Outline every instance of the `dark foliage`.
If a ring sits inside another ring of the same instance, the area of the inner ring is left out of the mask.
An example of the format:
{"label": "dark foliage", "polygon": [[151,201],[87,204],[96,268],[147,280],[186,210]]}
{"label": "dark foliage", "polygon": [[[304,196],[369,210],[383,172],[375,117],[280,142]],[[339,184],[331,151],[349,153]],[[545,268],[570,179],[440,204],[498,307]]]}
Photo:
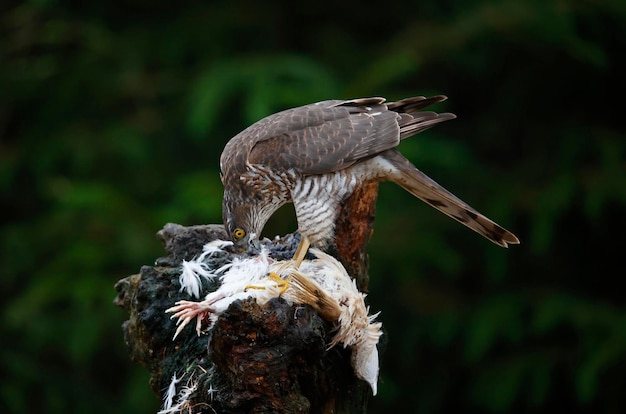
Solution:
{"label": "dark foliage", "polygon": [[[459,118],[402,143],[401,151],[426,173],[520,237],[522,245],[504,251],[390,185],[381,185],[374,235],[370,244],[370,305],[380,313],[387,334],[379,395],[370,401],[370,412],[625,412],[626,308],[620,288],[622,235],[626,230],[626,144],[621,99],[625,91],[626,3],[622,1],[427,1],[398,3],[310,2],[303,8],[292,2],[103,2],[74,3],[39,0],[0,5],[0,239],[2,326],[0,405],[10,412],[157,412],[159,405],[149,388],[147,372],[129,361],[120,327],[125,313],[112,305],[114,283],[160,255],[161,245],[153,234],[166,223],[196,224],[221,222],[221,190],[217,160],[226,141],[250,123],[278,110],[323,99],[380,96],[397,99],[413,95],[446,94],[451,98],[435,109],[457,113]],[[266,236],[295,231],[293,212],[285,208],[270,222]]]}

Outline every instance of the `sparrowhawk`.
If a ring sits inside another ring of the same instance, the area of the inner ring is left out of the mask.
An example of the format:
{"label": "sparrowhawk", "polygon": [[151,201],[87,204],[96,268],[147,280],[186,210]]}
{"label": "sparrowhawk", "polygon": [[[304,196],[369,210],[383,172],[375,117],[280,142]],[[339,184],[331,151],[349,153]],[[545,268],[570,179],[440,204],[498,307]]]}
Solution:
{"label": "sparrowhawk", "polygon": [[423,131],[441,122],[455,118],[453,114],[420,110],[447,98],[441,95],[427,98],[420,96],[391,102],[379,97],[348,100],[328,100],[283,111],[260,120],[231,139],[224,148],[220,161],[221,178],[224,185],[223,218],[227,232],[236,244],[245,245],[259,237],[267,221],[279,207],[290,201],[294,204],[298,225],[302,238],[294,259],[299,266],[310,244],[323,249],[333,239],[334,227],[342,202],[350,196],[356,187],[367,181],[393,181],[423,201],[502,247],[519,243],[517,237],[478,212],[435,182],[410,163],[396,148],[401,140]]}

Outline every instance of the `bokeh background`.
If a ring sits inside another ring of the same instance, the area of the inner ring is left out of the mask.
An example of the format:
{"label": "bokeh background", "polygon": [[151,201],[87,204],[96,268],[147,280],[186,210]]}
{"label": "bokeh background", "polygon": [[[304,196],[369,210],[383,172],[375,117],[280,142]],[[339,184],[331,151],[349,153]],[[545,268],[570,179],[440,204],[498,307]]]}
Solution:
{"label": "bokeh background", "polygon": [[[149,389],[146,371],[128,360],[120,327],[127,314],[113,305],[114,283],[164,254],[155,234],[167,221],[186,225],[221,222],[221,188],[217,160],[226,141],[253,121],[279,110],[324,99],[383,96],[393,100],[414,95],[446,94],[451,98],[434,109],[456,113],[458,118],[402,143],[401,151],[431,177],[519,236],[523,244],[502,250],[390,184],[381,184],[374,235],[369,247],[371,283],[368,301],[384,324],[379,395],[370,401],[369,412],[463,413],[626,413],[626,309],[623,289],[626,188],[625,89],[626,1],[432,0],[393,2],[185,1],[70,2],[37,0],[0,5],[0,324],[0,403],[3,412],[154,413],[161,404]],[[292,211],[284,208],[269,223],[265,235],[285,234],[296,229]]]}

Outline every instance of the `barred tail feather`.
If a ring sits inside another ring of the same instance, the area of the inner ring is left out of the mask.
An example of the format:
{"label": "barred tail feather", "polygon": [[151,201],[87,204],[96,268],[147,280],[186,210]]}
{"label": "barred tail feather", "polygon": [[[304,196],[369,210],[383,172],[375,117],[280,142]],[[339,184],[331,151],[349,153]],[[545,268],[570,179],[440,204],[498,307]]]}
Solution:
{"label": "barred tail feather", "polygon": [[478,212],[423,173],[410,163],[407,159],[394,149],[384,153],[385,158],[396,168],[393,177],[395,182],[409,192],[431,206],[475,231],[496,244],[506,248],[510,244],[520,244],[519,239],[513,234]]}

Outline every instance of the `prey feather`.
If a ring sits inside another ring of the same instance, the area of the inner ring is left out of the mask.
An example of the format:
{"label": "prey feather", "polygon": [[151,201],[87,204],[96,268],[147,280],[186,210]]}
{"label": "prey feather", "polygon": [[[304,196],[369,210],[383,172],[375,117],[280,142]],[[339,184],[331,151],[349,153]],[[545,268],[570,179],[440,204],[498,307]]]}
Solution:
{"label": "prey feather", "polygon": [[221,285],[216,291],[209,293],[202,302],[180,301],[165,311],[173,314],[172,318],[177,320],[177,329],[174,338],[196,317],[196,330],[199,335],[202,331],[202,321],[209,317],[209,331],[221,313],[225,311],[232,302],[239,299],[254,298],[261,306],[271,299],[280,296],[292,304],[309,304],[325,319],[336,324],[336,331],[329,347],[342,344],[352,350],[352,365],[356,375],[369,383],[375,396],[376,392],[379,367],[377,345],[381,332],[381,322],[373,322],[377,315],[368,315],[369,309],[365,304],[365,294],[358,291],[355,283],[336,259],[316,249],[309,250],[318,258],[311,260],[305,260],[297,270],[293,261],[276,261],[269,257],[267,250],[263,248],[258,256],[242,259],[236,259],[231,263],[214,272],[220,279]]}
{"label": "prey feather", "polygon": [[180,291],[186,291],[191,297],[199,298],[202,287],[202,279],[210,280],[217,276],[216,274],[211,272],[205,262],[206,258],[211,256],[216,253],[223,251],[223,247],[232,245],[232,242],[220,240],[215,240],[204,245],[202,254],[190,261],[182,260],[181,273],[179,280],[181,286]]}

